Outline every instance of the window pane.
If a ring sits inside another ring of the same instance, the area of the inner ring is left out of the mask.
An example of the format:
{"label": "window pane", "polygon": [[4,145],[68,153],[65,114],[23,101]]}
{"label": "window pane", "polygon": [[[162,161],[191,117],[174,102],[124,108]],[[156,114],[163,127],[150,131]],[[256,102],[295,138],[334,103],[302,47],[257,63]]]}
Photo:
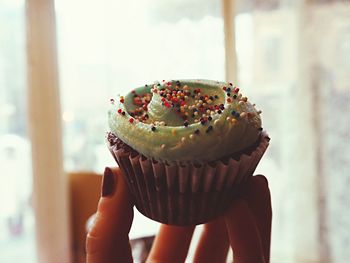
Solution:
{"label": "window pane", "polygon": [[[94,170],[100,173],[107,165],[116,165],[107,148],[104,137],[108,130],[107,119],[107,112],[109,105],[109,99],[137,87],[157,80],[189,78],[202,78],[223,80],[225,75],[224,68],[224,47],[223,24],[220,7],[220,1],[202,1],[196,0],[188,1],[134,0],[130,1],[114,0],[96,1],[80,1],[56,0],[61,90],[62,97],[64,130],[65,170]],[[135,210],[134,222],[130,234],[131,238],[156,234],[159,225],[147,219]]]}
{"label": "window pane", "polygon": [[[313,6],[311,15],[312,19],[308,28],[311,33],[310,44],[315,51],[313,59],[315,61],[312,72],[312,80],[315,92],[319,92],[318,107],[320,144],[318,157],[322,163],[320,173],[325,179],[324,199],[325,205],[323,236],[327,239],[327,247],[332,251],[332,262],[347,262],[350,257],[350,231],[350,213],[348,208],[350,203],[350,158],[350,125],[348,113],[350,112],[350,39],[350,2],[340,2]],[[316,41],[324,38],[327,35],[327,40],[321,45]]]}
{"label": "window pane", "polygon": [[0,165],[1,169],[0,180],[0,262],[35,262],[34,215],[31,201],[32,189],[32,183],[30,145],[27,135],[26,118],[26,79],[25,68],[26,64],[25,49],[24,1],[18,0],[0,1],[0,114]]}
{"label": "window pane", "polygon": [[292,211],[289,204],[286,200],[293,199],[293,194],[286,190],[288,187],[286,159],[286,151],[290,144],[290,132],[283,128],[288,127],[283,116],[293,107],[288,93],[295,82],[297,71],[294,60],[296,52],[295,11],[291,9],[283,10],[278,9],[266,10],[260,10],[261,6],[256,9],[239,14],[236,19],[236,30],[239,76],[240,84],[251,96],[251,100],[257,104],[258,109],[262,109],[263,126],[267,131],[272,139],[266,154],[257,169],[257,173],[266,175],[269,180],[269,185],[272,193],[273,215],[271,262],[293,262],[290,252],[292,245],[287,241],[292,230],[289,218],[293,218]]}
{"label": "window pane", "polygon": [[[350,242],[349,236],[350,220],[348,209],[350,198],[349,190],[350,185],[349,166],[350,125],[348,119],[350,92],[349,78],[350,44],[350,3],[339,1],[298,1],[305,4],[301,10],[292,1],[271,1],[266,5],[262,2],[242,9],[236,20],[238,61],[240,85],[251,94],[254,101],[263,111],[263,124],[271,136],[271,144],[266,155],[258,168],[257,173],[265,173],[270,180],[273,208],[273,216],[271,262],[305,262],[322,260],[328,262],[346,262],[350,256],[349,246]],[[298,155],[307,156],[309,161],[293,163],[294,157]],[[294,139],[299,132],[299,138],[306,138],[309,145],[304,146]],[[300,108],[308,108],[312,111],[300,114]],[[301,87],[305,93],[300,97],[296,91]],[[314,224],[310,228],[309,218],[315,218]],[[292,173],[301,168],[303,174]],[[273,2],[278,2],[278,5],[269,5]],[[247,1],[238,1],[243,5]],[[304,76],[300,69],[308,74]],[[300,149],[307,149],[306,154]],[[315,250],[319,255],[314,256]]]}
{"label": "window pane", "polygon": [[193,78],[224,79],[224,61],[223,22],[221,16],[219,3],[214,5],[209,3],[205,4],[201,1],[167,1],[167,3],[158,0],[128,1],[96,1],[79,1],[57,0],[56,5],[58,24],[58,38],[63,110],[63,117],[65,132],[65,166],[66,170],[86,169],[102,171],[104,166],[113,163],[104,141],[104,135],[107,130],[107,118],[108,100],[135,87],[157,80],[183,78]]}

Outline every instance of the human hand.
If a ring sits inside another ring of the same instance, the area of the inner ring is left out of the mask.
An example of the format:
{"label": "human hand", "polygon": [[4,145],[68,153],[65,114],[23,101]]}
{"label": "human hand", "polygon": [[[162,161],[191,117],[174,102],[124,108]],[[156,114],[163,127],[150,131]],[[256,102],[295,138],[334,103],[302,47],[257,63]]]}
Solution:
{"label": "human hand", "polygon": [[[215,220],[205,224],[194,257],[194,262],[226,262],[227,254],[230,246],[232,247],[234,263],[268,263],[270,251],[271,221],[272,216],[270,195],[267,180],[263,175],[253,176],[242,188],[239,197],[234,200],[225,215]],[[132,198],[119,168],[106,168],[102,185],[102,191],[94,223],[86,237],[87,263],[123,262],[121,263],[133,262],[132,258],[128,235],[133,219],[133,207]],[[178,226],[161,225],[160,230],[155,239],[147,262],[159,262],[176,263],[185,261],[195,226],[178,227]]]}

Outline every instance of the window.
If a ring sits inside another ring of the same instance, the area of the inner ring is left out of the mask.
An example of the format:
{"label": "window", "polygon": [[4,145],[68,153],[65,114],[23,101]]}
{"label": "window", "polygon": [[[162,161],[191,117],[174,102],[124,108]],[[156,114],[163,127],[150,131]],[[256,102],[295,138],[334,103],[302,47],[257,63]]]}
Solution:
{"label": "window", "polygon": [[[108,164],[114,164],[106,148],[103,131],[108,131],[107,120],[108,99],[126,91],[153,81],[171,78],[195,78],[224,79],[224,62],[223,23],[220,11],[220,4],[202,4],[198,1],[183,2],[171,1],[165,5],[160,1],[107,1],[102,5],[100,1],[76,1],[56,0],[58,27],[58,38],[63,110],[65,153],[65,166],[67,170],[91,169],[100,171]],[[84,10],[80,9],[84,4]]]}
{"label": "window", "polygon": [[[191,78],[224,79],[224,45],[223,24],[220,2],[213,4],[208,3],[204,4],[200,1],[170,1],[165,4],[160,0],[124,1],[107,1],[102,5],[100,1],[78,1],[56,0],[58,28],[58,37],[63,113],[62,117],[64,124],[65,170],[94,170],[100,173],[107,165],[116,166],[107,148],[104,136],[108,130],[107,113],[110,99],[131,89],[158,80],[180,78]],[[134,238],[155,234],[159,225],[144,217],[135,208],[135,215],[130,237]],[[84,10],[80,9],[83,4]]]}
{"label": "window", "polygon": [[0,262],[35,262],[34,221],[31,198],[32,194],[32,181],[31,166],[30,143],[27,135],[26,112],[26,77],[25,66],[26,62],[25,47],[24,1],[18,0],[14,1],[0,1],[0,114],[0,165],[1,169],[0,180]]}
{"label": "window", "polygon": [[[263,113],[263,124],[273,140],[256,173],[264,173],[269,178],[274,212],[272,239],[272,262],[345,262],[350,258],[349,241],[350,218],[348,208],[350,200],[349,187],[350,125],[348,119],[350,92],[350,3],[346,1],[276,1],[232,1],[235,5],[235,34],[238,84]],[[225,47],[224,24],[221,1],[177,0],[132,0],[76,1],[55,0],[58,34],[57,39],[62,111],[64,155],[64,167],[66,171],[89,170],[101,172],[105,166],[115,165],[104,142],[104,133],[108,131],[107,112],[109,99],[130,89],[157,80],[190,78],[225,79]],[[27,131],[27,104],[25,22],[25,0],[0,0],[0,166],[3,172],[0,177],[0,262],[36,262],[32,201],[31,146]],[[153,234],[157,226],[136,213],[131,237]],[[150,232],[144,231],[145,224],[149,226]]]}
{"label": "window", "polygon": [[267,153],[256,172],[266,174],[270,180],[274,215],[272,237],[272,262],[304,262],[322,260],[328,262],[345,262],[349,257],[349,232],[345,230],[350,228],[349,214],[346,209],[350,196],[347,190],[349,186],[349,161],[343,158],[349,156],[350,134],[350,126],[345,113],[349,111],[349,101],[350,92],[348,68],[349,46],[350,7],[349,3],[337,1],[302,1],[298,3],[279,1],[280,5],[261,4],[243,8],[236,17],[238,62],[240,85],[251,94],[257,105],[263,109],[263,124],[273,139]]}

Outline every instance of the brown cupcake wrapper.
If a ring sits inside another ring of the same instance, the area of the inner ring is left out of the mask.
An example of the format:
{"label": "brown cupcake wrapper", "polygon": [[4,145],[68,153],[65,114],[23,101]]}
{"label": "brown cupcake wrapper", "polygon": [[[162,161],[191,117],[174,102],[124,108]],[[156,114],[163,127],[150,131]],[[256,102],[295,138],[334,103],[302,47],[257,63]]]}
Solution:
{"label": "brown cupcake wrapper", "polygon": [[259,144],[254,149],[247,153],[242,153],[237,159],[237,156],[216,161],[200,165],[194,163],[184,164],[168,164],[164,162],[156,161],[146,158],[119,140],[114,145],[110,140],[109,149],[122,170],[130,190],[134,197],[136,206],[139,211],[146,216],[154,220],[165,224],[185,226],[186,225],[195,225],[207,222],[222,214],[228,207],[233,198],[237,193],[240,184],[244,183],[254,172],[261,158],[269,145],[269,138],[265,132],[262,132]]}

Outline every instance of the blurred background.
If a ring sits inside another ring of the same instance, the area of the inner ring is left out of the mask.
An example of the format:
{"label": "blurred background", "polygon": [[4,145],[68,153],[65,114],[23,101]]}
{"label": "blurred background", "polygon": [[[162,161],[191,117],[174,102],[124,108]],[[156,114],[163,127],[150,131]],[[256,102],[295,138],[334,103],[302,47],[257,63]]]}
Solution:
{"label": "blurred background", "polygon": [[[199,78],[234,81],[262,112],[263,124],[272,139],[271,144],[256,172],[266,174],[270,182],[273,203],[272,262],[324,262],[347,263],[350,257],[350,159],[350,124],[348,115],[350,107],[350,1],[332,0],[224,0],[220,1],[198,0],[128,0],[74,0],[0,0],[0,165],[2,172],[0,176],[0,262],[67,262],[78,262],[74,256],[80,248],[74,243],[74,224],[66,223],[68,231],[58,233],[71,251],[61,261],[55,253],[47,254],[49,250],[56,250],[49,244],[44,245],[43,231],[56,225],[41,219],[45,212],[41,201],[67,217],[75,216],[57,203],[37,197],[50,187],[58,200],[66,194],[61,189],[69,187],[71,180],[51,179],[39,169],[43,145],[35,136],[35,131],[50,131],[51,121],[32,122],[34,114],[53,107],[58,117],[53,125],[63,130],[55,140],[59,150],[55,153],[62,157],[62,178],[80,171],[101,174],[105,166],[115,165],[105,145],[109,99],[136,87],[158,80],[166,79]],[[131,233],[132,238],[154,234],[159,226],[137,214]],[[40,68],[43,61],[52,67],[56,78],[49,79],[50,85],[36,85],[32,80],[41,80],[46,74],[45,68]],[[51,89],[55,89],[56,95],[40,100],[40,95]],[[31,34],[37,25],[43,25],[44,34]],[[34,44],[39,42],[53,44],[46,49]],[[33,62],[32,57],[40,57],[38,65]],[[62,186],[50,185],[50,180]],[[39,106],[36,99],[42,102]]]}

